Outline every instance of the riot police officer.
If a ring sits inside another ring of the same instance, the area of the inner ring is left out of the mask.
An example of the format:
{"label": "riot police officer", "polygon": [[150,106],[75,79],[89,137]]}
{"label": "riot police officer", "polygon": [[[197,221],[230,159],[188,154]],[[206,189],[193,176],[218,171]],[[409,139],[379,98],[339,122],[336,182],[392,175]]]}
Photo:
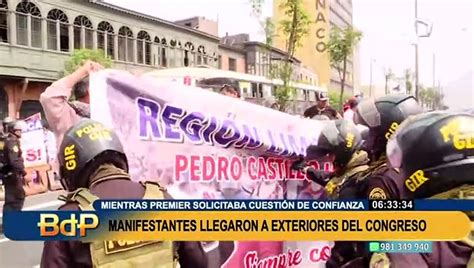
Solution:
{"label": "riot police officer", "polygon": [[[459,199],[474,199],[474,115],[465,113],[430,112],[410,118],[403,123],[389,142],[387,146],[387,156],[392,166],[400,169],[401,177],[401,183],[408,193],[410,198]],[[450,242],[434,242],[432,254],[373,254],[370,267],[472,267],[474,263],[474,242],[471,236],[462,241]],[[473,220],[473,215],[471,211],[468,215]]]}
{"label": "riot police officer", "polygon": [[421,113],[422,109],[413,96],[401,94],[395,94],[382,97],[375,100],[365,100],[358,105],[354,118],[356,124],[360,124],[369,128],[366,140],[364,146],[369,152],[371,160],[370,167],[366,172],[366,176],[359,188],[361,194],[358,198],[384,199],[397,198],[405,198],[405,193],[400,181],[398,171],[387,165],[387,161],[385,153],[387,141],[395,132],[400,124],[409,116]]}
{"label": "riot police officer", "polygon": [[3,211],[14,210],[21,210],[23,206],[25,198],[25,192],[23,187],[24,183],[24,177],[26,174],[24,166],[20,144],[20,140],[22,131],[21,121],[17,121],[7,125],[8,132],[3,149],[3,159],[5,163],[3,170],[4,174],[3,182],[5,190],[5,201]]}
{"label": "riot police officer", "polygon": [[[79,123],[69,129],[65,134],[58,153],[58,159],[60,167],[61,181],[64,188],[70,192],[65,198],[66,203],[59,210],[90,210],[92,202],[99,198],[112,199],[136,199],[140,198],[155,199],[171,198],[164,188],[157,183],[149,182],[140,183],[132,181],[128,173],[128,162],[119,139],[115,133],[98,122],[88,119],[82,119]],[[78,241],[47,241],[44,245],[41,267],[111,267],[126,263],[130,267],[175,267],[178,255],[180,267],[207,267],[208,260],[200,242],[184,242],[176,243],[160,241],[156,243],[144,242],[134,243],[132,247],[113,245],[113,248],[104,248],[110,246],[110,243],[96,242],[89,244],[82,243]],[[104,251],[116,251],[111,255],[99,254]],[[91,255],[97,256],[91,260]]]}
{"label": "riot police officer", "polygon": [[11,125],[16,121],[10,117],[6,117],[2,122],[3,129],[3,133],[2,134],[6,136],[7,134],[8,136],[8,130],[9,126],[13,126]]}
{"label": "riot police officer", "polygon": [[8,135],[8,129],[11,124],[15,122],[14,121],[11,117],[6,117],[2,122],[2,129],[0,132],[0,179],[3,180],[5,174],[4,172],[4,168],[6,164],[4,150],[6,139]]}
{"label": "riot police officer", "polygon": [[[358,198],[358,182],[368,168],[369,159],[367,152],[361,150],[362,142],[362,138],[358,128],[352,121],[343,119],[328,122],[323,128],[318,139],[317,145],[308,146],[307,155],[308,159],[327,157],[332,161],[334,167],[334,171],[331,175],[323,171],[317,171],[312,167],[306,166],[300,169],[307,174],[308,178],[325,187],[326,192],[329,197],[333,199],[351,199]],[[359,258],[359,256],[365,256],[365,245],[361,242],[336,241],[334,246],[331,251],[331,258],[326,262],[326,267],[350,267],[367,266],[368,262],[368,258]]]}
{"label": "riot police officer", "polygon": [[[345,184],[353,184],[352,180],[356,179],[360,173],[368,169],[368,165],[369,160],[368,155],[365,151],[360,150],[362,143],[361,135],[355,124],[348,120],[340,119],[338,120],[328,121],[323,128],[318,139],[317,145],[312,145],[307,148],[307,159],[319,159],[323,157],[328,157],[332,161],[334,168],[334,173],[329,173],[322,171],[318,171],[302,162],[295,162],[292,168],[301,170],[310,179],[324,187],[328,197],[333,199],[340,198],[357,198],[347,190],[351,187],[341,187]],[[346,189],[342,193],[341,189]]]}

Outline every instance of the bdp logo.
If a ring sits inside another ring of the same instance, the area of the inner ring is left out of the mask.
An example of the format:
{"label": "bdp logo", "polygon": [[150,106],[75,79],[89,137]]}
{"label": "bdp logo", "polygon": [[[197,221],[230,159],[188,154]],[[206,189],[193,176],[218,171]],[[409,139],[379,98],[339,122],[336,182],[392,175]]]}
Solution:
{"label": "bdp logo", "polygon": [[[77,236],[77,230],[79,230],[79,237],[85,237],[87,230],[92,230],[98,227],[99,221],[97,215],[93,214],[76,214],[71,213],[69,219],[65,219],[60,222],[60,218],[57,214],[45,213],[41,213],[40,216],[40,222],[37,224],[40,229],[40,236],[45,237],[49,237],[53,236],[62,235],[66,236],[73,237]],[[76,218],[76,215],[78,215],[79,219]]]}

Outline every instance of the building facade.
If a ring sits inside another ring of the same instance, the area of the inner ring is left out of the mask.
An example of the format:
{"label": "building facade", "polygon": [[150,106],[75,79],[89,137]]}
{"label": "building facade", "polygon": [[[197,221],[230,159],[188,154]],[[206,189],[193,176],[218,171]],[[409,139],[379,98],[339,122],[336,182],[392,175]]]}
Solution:
{"label": "building facade", "polygon": [[[238,34],[236,35],[227,35],[221,39],[222,45],[238,48],[245,53],[246,67],[245,72],[249,74],[271,78],[278,78],[273,71],[277,68],[281,68],[286,60],[288,54],[284,51],[274,47],[270,47],[262,42],[249,41],[249,34]],[[302,65],[300,60],[294,57],[290,59],[293,66],[293,75],[292,80],[313,85],[317,85],[317,78],[316,74]]]}
{"label": "building facade", "polygon": [[219,44],[218,64],[219,69],[226,70],[243,73],[246,73],[246,53],[243,49],[233,46],[223,44]]}
{"label": "building facade", "polygon": [[[326,46],[329,39],[329,35],[331,27],[337,27],[342,28],[352,25],[353,21],[352,16],[352,0],[309,0],[303,2],[305,9],[313,22],[310,26],[309,34],[302,41],[303,46],[296,50],[296,57],[302,60],[302,64],[312,71],[316,73],[319,80],[319,86],[329,89],[338,89],[340,86],[340,78],[337,69],[331,66]],[[284,10],[279,7],[283,0],[274,0],[273,5],[274,23],[279,24],[282,18],[285,18]],[[354,71],[352,57],[348,62],[346,77],[346,89],[353,90]],[[275,45],[279,48],[284,48],[287,41],[283,32],[277,32],[275,39]]]}
{"label": "building facade", "polygon": [[191,18],[185,19],[173,22],[175,23],[175,24],[183,26],[192,28],[193,29],[201,31],[214,36],[218,36],[219,35],[218,30],[218,22],[213,20],[208,19],[204,17],[193,17]]}
{"label": "building facade", "polygon": [[43,110],[38,102],[39,96],[50,83],[58,79],[64,69],[64,64],[74,50],[82,48],[102,49],[106,55],[113,59],[115,68],[138,72],[142,72],[160,68],[206,65],[217,67],[219,38],[192,28],[182,26],[157,18],[135,12],[100,1],[88,0],[44,0],[40,1],[0,0],[0,119],[6,116],[18,117],[22,118]]}

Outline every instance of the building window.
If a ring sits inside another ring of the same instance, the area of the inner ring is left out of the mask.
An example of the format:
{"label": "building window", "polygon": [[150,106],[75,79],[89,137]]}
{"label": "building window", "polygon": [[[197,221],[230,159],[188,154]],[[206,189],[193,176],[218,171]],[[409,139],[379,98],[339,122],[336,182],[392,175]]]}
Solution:
{"label": "building window", "polygon": [[93,36],[94,32],[92,24],[90,20],[86,16],[80,15],[75,18],[74,23],[74,49],[79,49],[83,48],[92,49],[93,47]]}
{"label": "building window", "polygon": [[39,113],[44,117],[44,112],[42,106],[38,100],[23,100],[20,107],[20,118],[26,118],[34,114]]}
{"label": "building window", "polygon": [[201,45],[198,47],[197,56],[197,65],[205,64],[204,63],[204,58],[206,53],[205,48],[205,47]]}
{"label": "building window", "polygon": [[112,26],[109,22],[103,21],[98,24],[97,35],[97,48],[103,50],[106,56],[109,57],[114,58],[115,45],[114,42],[114,30]]}
{"label": "building window", "polygon": [[167,41],[164,37],[161,42],[162,45],[161,52],[162,67],[166,67],[168,66],[167,55],[167,50],[166,52],[167,45]]}
{"label": "building window", "polygon": [[218,57],[218,68],[221,69],[222,69],[222,57],[220,54]]}
{"label": "building window", "polygon": [[161,66],[161,42],[159,37],[155,36],[154,41],[154,50],[153,54],[154,58],[154,65],[157,66]]}
{"label": "building window", "polygon": [[27,1],[23,1],[18,4],[16,8],[17,40],[17,44],[22,45],[28,46],[32,46],[38,48],[42,48],[41,27],[41,13],[38,7],[34,3]]}
{"label": "building window", "polygon": [[193,43],[189,42],[186,42],[184,46],[184,66],[192,66],[194,63],[194,53],[191,52],[194,51],[195,48]]}
{"label": "building window", "polygon": [[68,24],[69,24],[68,18],[64,12],[58,9],[53,9],[48,12],[47,19],[47,32],[48,40],[47,45],[48,49],[53,50],[59,50],[65,52],[69,51],[69,28]]}
{"label": "building window", "polygon": [[232,58],[229,57],[229,70],[232,71],[236,71],[236,59]]}
{"label": "building window", "polygon": [[133,56],[134,51],[133,48],[133,32],[127,26],[123,26],[119,29],[118,36],[118,56],[119,60],[132,62],[134,61]]}
{"label": "building window", "polygon": [[257,83],[251,83],[252,95],[253,98],[257,98],[258,96],[258,87]]}
{"label": "building window", "polygon": [[145,31],[144,32],[143,30],[138,33],[137,38],[137,51],[138,63],[144,64],[151,65],[151,38],[149,34]]}
{"label": "building window", "polygon": [[5,42],[3,43],[8,43],[8,15],[7,17],[8,11],[8,7],[7,0],[0,0],[0,43]]}

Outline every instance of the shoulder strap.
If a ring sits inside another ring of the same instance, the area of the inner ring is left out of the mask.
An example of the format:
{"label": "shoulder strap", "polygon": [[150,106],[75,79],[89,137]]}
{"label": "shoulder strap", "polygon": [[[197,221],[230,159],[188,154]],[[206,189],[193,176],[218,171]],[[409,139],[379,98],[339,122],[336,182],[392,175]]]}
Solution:
{"label": "shoulder strap", "polygon": [[93,202],[99,199],[98,197],[94,195],[86,188],[80,188],[75,191],[68,193],[66,196],[62,195],[57,198],[63,201],[70,202],[77,202],[81,210],[86,211],[92,211],[94,210],[93,206]]}
{"label": "shoulder strap", "polygon": [[358,166],[353,168],[348,172],[346,174],[348,178],[350,178],[358,173],[362,172],[368,169],[370,167],[367,165],[360,165],[362,166]]}
{"label": "shoulder strap", "polygon": [[143,197],[143,199],[164,199],[164,192],[166,192],[166,188],[162,186],[159,183],[155,182],[148,181],[144,182],[141,182],[141,183],[145,188],[145,193]]}

